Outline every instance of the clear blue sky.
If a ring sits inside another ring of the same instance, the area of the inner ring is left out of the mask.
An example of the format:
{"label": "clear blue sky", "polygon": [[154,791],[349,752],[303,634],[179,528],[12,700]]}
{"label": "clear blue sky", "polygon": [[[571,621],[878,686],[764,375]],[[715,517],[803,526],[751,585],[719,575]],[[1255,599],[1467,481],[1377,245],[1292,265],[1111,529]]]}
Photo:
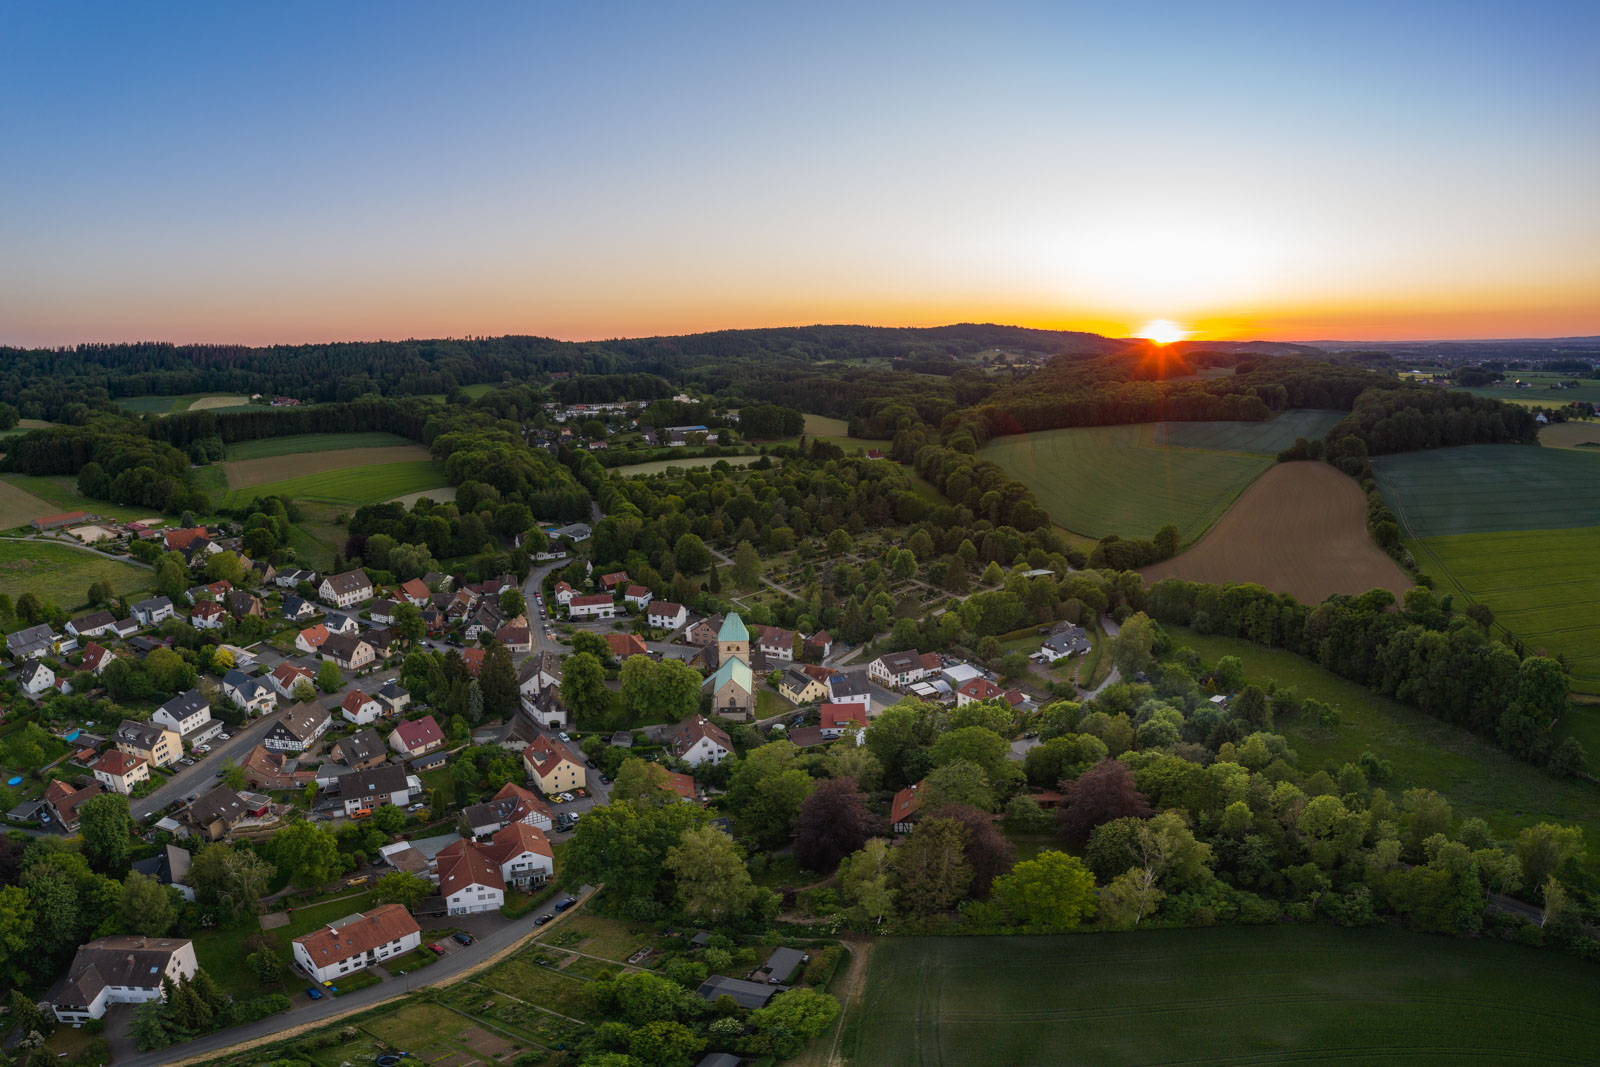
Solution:
{"label": "clear blue sky", "polygon": [[1600,333],[1600,3],[1563,4],[703,4],[11,4],[0,8],[0,343],[44,343],[147,338],[259,342],[519,332],[589,337],[822,321],[909,324],[979,319],[1129,332],[1151,318],[1172,318],[1206,335],[1297,337],[1469,336]]}

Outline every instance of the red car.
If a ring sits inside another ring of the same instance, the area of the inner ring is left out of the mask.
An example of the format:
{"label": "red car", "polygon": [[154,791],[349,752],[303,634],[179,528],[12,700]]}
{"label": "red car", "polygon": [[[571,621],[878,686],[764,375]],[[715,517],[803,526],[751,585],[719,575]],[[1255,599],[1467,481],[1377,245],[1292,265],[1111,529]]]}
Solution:
{"label": "red car", "polygon": [[443,955],[445,951],[442,944],[436,942],[434,943],[430,943],[427,947],[428,949],[438,955]]}

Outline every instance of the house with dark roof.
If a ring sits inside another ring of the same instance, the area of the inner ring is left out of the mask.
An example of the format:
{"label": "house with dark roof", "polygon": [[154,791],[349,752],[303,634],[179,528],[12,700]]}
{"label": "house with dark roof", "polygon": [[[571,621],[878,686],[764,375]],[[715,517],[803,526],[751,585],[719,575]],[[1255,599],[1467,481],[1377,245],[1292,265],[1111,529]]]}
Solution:
{"label": "house with dark roof", "polygon": [[56,685],[56,676],[52,668],[41,659],[29,659],[19,671],[19,681],[26,692],[35,696]]}
{"label": "house with dark roof", "polygon": [[154,856],[133,862],[130,869],[156,879],[160,884],[177,889],[187,901],[193,902],[195,895],[194,889],[187,884],[192,855],[189,851],[174,844],[167,844]]}
{"label": "house with dark roof", "polygon": [[341,608],[347,608],[373,598],[374,590],[370,579],[362,569],[358,568],[338,575],[332,575],[324,578],[318,589],[318,594],[324,601]]}
{"label": "house with dark roof", "polygon": [[326,709],[312,702],[300,702],[285,710],[264,736],[262,743],[270,750],[281,752],[303,752],[325,733],[331,723],[331,717]]}
{"label": "house with dark roof", "polygon": [[331,759],[357,770],[366,769],[387,762],[388,751],[381,736],[374,729],[366,728],[335,742],[330,753]]}
{"label": "house with dark roof", "polygon": [[421,780],[408,774],[406,769],[396,764],[385,763],[365,770],[353,771],[339,778],[339,795],[347,816],[353,816],[360,811],[370,811],[384,804],[404,806],[410,803],[412,797],[422,792]]}
{"label": "house with dark roof", "polygon": [[174,616],[174,607],[172,601],[165,595],[136,602],[132,607],[132,614],[142,626],[153,626]]}
{"label": "house with dark roof", "polygon": [[7,651],[16,660],[39,657],[54,650],[59,639],[49,625],[41,624],[7,635],[6,640]]}
{"label": "house with dark roof", "polygon": [[376,657],[376,651],[370,643],[362,637],[347,635],[330,635],[322,644],[320,651],[322,658],[333,662],[345,670],[357,670],[370,664]]}
{"label": "house with dark roof", "polygon": [[666,742],[673,755],[694,767],[707,762],[717,764],[735,753],[729,734],[703,717],[697,716],[679,724],[668,734]]}
{"label": "house with dark roof", "polygon": [[829,701],[833,703],[857,703],[870,710],[871,692],[869,683],[863,675],[854,672],[832,674],[827,681]]}
{"label": "house with dark roof", "polygon": [[181,814],[182,821],[208,840],[214,841],[223,838],[241,821],[251,815],[251,807],[241,795],[225,785],[219,785],[192,802]]}
{"label": "house with dark roof", "polygon": [[41,821],[50,822],[68,835],[78,831],[78,809],[83,803],[105,791],[103,785],[97,781],[78,787],[54,778],[47,784],[43,797],[44,806],[40,816],[47,814],[51,817]]}
{"label": "house with dark roof", "polygon": [[263,744],[257,744],[240,763],[246,774],[247,782],[252,789],[280,790],[301,789],[307,784],[315,780],[314,771],[297,769],[296,760],[280,752],[271,751]]}
{"label": "house with dark roof", "polygon": [[138,755],[156,767],[164,767],[177,763],[183,754],[181,737],[176,731],[156,722],[143,723],[132,720],[122,720],[111,739],[118,749],[131,755]]}
{"label": "house with dark roof", "polygon": [[741,1009],[757,1009],[765,1006],[771,998],[779,992],[785,991],[785,987],[777,986],[713,974],[696,989],[696,994],[712,1005],[722,996],[730,996]]}
{"label": "house with dark roof", "polygon": [[79,638],[100,636],[113,630],[115,626],[115,618],[110,611],[100,610],[72,620],[65,626],[68,632]]}
{"label": "house with dark roof", "polygon": [[135,935],[116,935],[95,940],[80,946],[67,972],[44,997],[59,1022],[76,1025],[103,1018],[110,1004],[139,1003],[163,999],[163,982],[192,978],[198,967],[191,939],[148,938]]}

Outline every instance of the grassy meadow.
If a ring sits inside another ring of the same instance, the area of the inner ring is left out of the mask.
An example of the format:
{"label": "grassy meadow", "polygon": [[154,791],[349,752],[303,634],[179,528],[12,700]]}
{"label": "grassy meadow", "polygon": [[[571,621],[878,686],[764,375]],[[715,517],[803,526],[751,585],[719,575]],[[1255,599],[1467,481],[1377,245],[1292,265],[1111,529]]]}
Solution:
{"label": "grassy meadow", "polygon": [[611,469],[616,473],[623,476],[650,475],[660,473],[674,467],[685,469],[700,469],[709,468],[720,462],[725,462],[734,467],[744,467],[752,465],[763,457],[758,456],[730,456],[659,460],[619,466]]}
{"label": "grassy meadow", "polygon": [[1600,694],[1600,568],[1600,527],[1574,529],[1532,530],[1459,535],[1406,542],[1416,559],[1438,581],[1440,590],[1462,593],[1493,608],[1498,623],[1535,650],[1566,654],[1573,670],[1574,688],[1583,693]]}
{"label": "grassy meadow", "polygon": [[[76,477],[47,475],[34,476],[22,475],[5,475],[0,481],[22,492],[45,502],[48,506],[44,512],[33,512],[24,518],[24,523],[37,515],[79,510],[113,519],[134,520],[160,516],[156,509],[120,505],[87,497],[77,491]],[[4,493],[0,493],[0,505],[4,500]]]}
{"label": "grassy meadow", "polygon": [[[1392,765],[1392,788],[1427,787],[1450,799],[1459,817],[1481,816],[1500,837],[1510,838],[1521,828],[1544,820],[1583,826],[1587,840],[1600,840],[1600,803],[1593,785],[1552,777],[1457,726],[1432,718],[1414,707],[1369,691],[1287,651],[1264,648],[1240,639],[1202,635],[1175,626],[1169,630],[1176,645],[1193,647],[1210,665],[1226,654],[1242,660],[1248,679],[1259,684],[1269,679],[1338,708],[1342,721],[1337,727],[1322,727],[1299,716],[1287,717],[1273,726],[1299,754],[1301,767],[1310,772],[1323,767],[1333,773],[1369,748]],[[1584,715],[1587,709],[1574,708],[1570,715]],[[1600,870],[1600,854],[1590,862]]]}
{"label": "grassy meadow", "polygon": [[[1455,387],[1475,395],[1552,408],[1580,400],[1600,404],[1600,380],[1553,373],[1533,372],[1508,372],[1508,383],[1520,380],[1529,383],[1532,388],[1518,389],[1511,384],[1477,387]],[[1552,389],[1557,382],[1575,380],[1580,384],[1576,389]]]}
{"label": "grassy meadow", "polygon": [[1011,475],[1029,486],[1055,521],[1069,530],[1094,539],[1114,533],[1126,537],[1148,537],[1166,523],[1176,523],[1184,544],[1198,539],[1227,509],[1241,492],[1273,463],[1268,455],[1161,446],[1156,423],[1063,429],[999,438],[982,451],[982,457],[996,462]]}
{"label": "grassy meadow", "polygon": [[443,471],[431,461],[418,460],[367,466],[352,467],[301,476],[230,491],[225,498],[225,505],[231,507],[252,499],[272,495],[306,501],[353,507],[387,500],[410,493],[441,487],[448,484]]}
{"label": "grassy meadow", "polygon": [[115,594],[121,595],[146,589],[153,583],[152,572],[148,568],[118,561],[84,550],[44,541],[0,540],[0,590],[9,591],[14,597],[24,591],[35,592],[42,600],[54,602],[64,610],[70,611],[86,602],[90,584],[103,579],[111,581]]}
{"label": "grassy meadow", "polygon": [[177,396],[165,395],[153,395],[119,398],[116,402],[118,406],[135,415],[153,415],[162,416],[180,412],[208,410],[218,411],[246,410],[252,407],[247,396],[228,394],[195,393]]}
{"label": "grassy meadow", "polygon": [[1347,414],[1341,411],[1294,409],[1266,421],[1166,422],[1157,424],[1157,442],[1163,446],[1223,451],[1235,451],[1275,455],[1294,444],[1296,439],[1320,440]]}
{"label": "grassy meadow", "polygon": [[1537,1064],[1591,1062],[1600,1041],[1600,1016],[1593,1011],[1594,965],[1547,952],[1495,941],[1471,942],[1384,929],[1278,926],[1166,930],[1047,937],[879,939],[872,947],[862,999],[846,1019],[839,1050],[845,1063],[863,1067],[993,1063],[1019,1067],[1076,1063],[1113,1067],[1126,1064]]}
{"label": "grassy meadow", "polygon": [[1600,456],[1580,451],[1509,445],[1476,445],[1381,456],[1372,461],[1380,490],[1406,535],[1421,538],[1502,531],[1600,526]]}
{"label": "grassy meadow", "polygon": [[354,433],[339,433],[303,434],[264,438],[241,442],[227,446],[226,458],[229,462],[358,448],[394,447],[412,445],[417,443],[398,435],[382,432],[358,432]]}

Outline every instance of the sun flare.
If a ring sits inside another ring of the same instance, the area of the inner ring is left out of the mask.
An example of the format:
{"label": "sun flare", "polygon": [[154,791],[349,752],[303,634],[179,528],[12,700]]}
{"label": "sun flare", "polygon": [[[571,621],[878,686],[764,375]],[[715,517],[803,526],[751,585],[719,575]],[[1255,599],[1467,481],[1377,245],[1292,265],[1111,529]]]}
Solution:
{"label": "sun flare", "polygon": [[1183,340],[1189,332],[1181,328],[1179,324],[1163,319],[1146,322],[1137,335],[1158,344],[1164,345]]}

